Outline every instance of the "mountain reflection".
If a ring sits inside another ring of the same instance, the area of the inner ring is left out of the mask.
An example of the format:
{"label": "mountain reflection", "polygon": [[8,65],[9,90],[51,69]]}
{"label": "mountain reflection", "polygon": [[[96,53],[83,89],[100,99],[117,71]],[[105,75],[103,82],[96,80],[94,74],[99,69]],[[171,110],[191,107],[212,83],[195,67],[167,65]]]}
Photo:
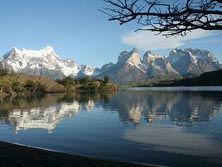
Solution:
{"label": "mountain reflection", "polygon": [[50,132],[55,128],[64,117],[73,117],[80,111],[92,111],[102,107],[105,111],[118,112],[120,120],[126,123],[131,122],[136,125],[140,123],[140,121],[144,120],[150,123],[159,120],[169,120],[179,125],[188,124],[192,125],[196,122],[205,121],[209,121],[219,109],[221,105],[222,93],[218,92],[175,92],[153,91],[120,91],[114,94],[97,93],[87,94],[50,94],[43,97],[22,98],[6,99],[0,99],[0,111],[1,123],[7,123],[14,127],[16,131],[29,129],[32,128],[39,128],[48,130]]}
{"label": "mountain reflection", "polygon": [[90,100],[84,103],[80,103],[71,96],[71,101],[67,99],[67,95],[57,94],[49,95],[43,97],[32,97],[32,101],[30,98],[2,99],[1,104],[0,110],[1,116],[1,122],[7,123],[13,126],[16,131],[36,128],[45,129],[51,132],[64,117],[73,117],[78,111],[82,110],[91,111],[94,105],[94,101]]}
{"label": "mountain reflection", "polygon": [[222,93],[218,92],[171,92],[165,91],[167,92],[161,91],[126,91],[124,92],[119,92],[116,96],[112,98],[110,106],[112,108],[118,106],[119,110],[120,119],[125,122],[129,122],[130,121],[136,124],[140,122],[144,118],[148,122],[152,122],[156,120],[168,119],[175,122],[176,124],[187,123],[191,124],[197,122],[203,121],[207,121],[220,109]]}

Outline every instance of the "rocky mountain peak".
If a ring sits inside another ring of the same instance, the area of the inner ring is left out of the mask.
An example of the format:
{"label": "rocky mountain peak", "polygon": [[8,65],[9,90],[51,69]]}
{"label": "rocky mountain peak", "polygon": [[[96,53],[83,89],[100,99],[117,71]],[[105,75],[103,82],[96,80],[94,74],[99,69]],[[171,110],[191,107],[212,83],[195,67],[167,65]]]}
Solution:
{"label": "rocky mountain peak", "polygon": [[151,51],[146,51],[143,57],[143,63],[145,64],[149,64],[156,61],[158,59],[165,59],[165,57],[161,55],[152,53]]}
{"label": "rocky mountain peak", "polygon": [[137,48],[133,48],[131,52],[134,53],[138,53],[138,49]]}
{"label": "rocky mountain peak", "polygon": [[141,64],[140,56],[137,50],[137,49],[134,48],[133,50],[129,52],[125,51],[121,52],[118,58],[118,64],[123,64],[127,63],[131,65],[137,65]]}
{"label": "rocky mountain peak", "polygon": [[78,65],[73,61],[69,59],[61,59],[56,53],[54,49],[50,46],[46,46],[45,48],[38,50],[19,49],[15,47],[13,48],[6,54],[0,60],[0,66],[4,67],[11,71],[22,73],[37,75],[47,76],[55,79],[59,79],[63,78],[67,76],[77,77],[90,76],[103,77],[106,75],[110,77],[112,81],[119,82],[124,82],[143,81],[151,78],[165,76],[178,76],[182,77],[190,76],[199,75],[205,72],[210,71],[219,70],[222,66],[214,56],[213,53],[206,50],[189,48],[185,49],[175,49],[170,52],[168,57],[161,55],[152,53],[151,51],[147,51],[143,56],[142,61],[137,49],[134,49],[129,52],[125,51],[121,52],[118,58],[118,62],[105,64],[101,69],[91,67],[90,65]]}
{"label": "rocky mountain peak", "polygon": [[172,67],[182,75],[191,74],[198,75],[204,72],[206,72],[220,69],[220,65],[218,61],[215,56],[211,52],[206,50],[200,49],[186,48],[188,49],[175,49],[170,52],[168,57],[167,60],[171,63]]}
{"label": "rocky mountain peak", "polygon": [[126,62],[132,65],[134,65],[139,66],[137,65],[141,64],[141,59],[139,54],[137,50],[135,48],[130,52],[129,52]]}
{"label": "rocky mountain peak", "polygon": [[54,48],[50,46],[47,46],[43,49],[49,52],[54,52]]}
{"label": "rocky mountain peak", "polygon": [[122,51],[118,57],[118,62],[121,62],[126,60],[128,55],[128,52],[126,51]]}

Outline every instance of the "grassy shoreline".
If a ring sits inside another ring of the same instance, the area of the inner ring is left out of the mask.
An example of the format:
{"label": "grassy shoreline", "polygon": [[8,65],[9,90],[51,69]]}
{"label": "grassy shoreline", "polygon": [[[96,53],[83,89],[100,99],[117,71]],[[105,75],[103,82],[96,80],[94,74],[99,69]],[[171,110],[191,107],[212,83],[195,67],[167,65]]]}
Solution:
{"label": "grassy shoreline", "polygon": [[3,98],[7,96],[11,97],[20,96],[27,96],[40,95],[50,93],[58,93],[79,92],[104,92],[115,91],[117,90],[117,86],[115,84],[111,83],[108,77],[104,77],[104,79],[98,79],[86,77],[84,77],[80,79],[74,79],[70,77],[67,77],[61,80],[54,80],[50,78],[41,76],[37,76],[24,74],[6,74],[0,76],[0,98]]}
{"label": "grassy shoreline", "polygon": [[7,167],[23,167],[27,166],[32,167],[47,167],[51,166],[56,167],[63,167],[61,166],[72,167],[104,167],[147,167],[146,165],[142,165],[124,162],[118,162],[106,160],[101,160],[99,159],[86,157],[77,155],[73,155],[62,153],[35,148],[23,146],[22,145],[14,144],[9,143],[0,141],[0,166]]}

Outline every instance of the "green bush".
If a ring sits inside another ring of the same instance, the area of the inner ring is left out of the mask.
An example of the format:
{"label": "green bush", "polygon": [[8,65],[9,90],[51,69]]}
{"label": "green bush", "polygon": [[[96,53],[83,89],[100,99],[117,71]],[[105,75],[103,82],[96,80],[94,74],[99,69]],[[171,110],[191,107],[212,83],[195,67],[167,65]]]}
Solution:
{"label": "green bush", "polygon": [[91,79],[87,76],[84,77],[79,80],[80,82],[80,84],[88,85],[91,81]]}
{"label": "green bush", "polygon": [[71,91],[75,90],[90,91],[110,90],[117,90],[117,89],[116,85],[112,84],[109,77],[105,75],[103,80],[94,78],[91,78],[87,76],[86,76],[80,79],[74,79],[70,77],[67,77],[61,80],[57,80],[58,83],[62,85],[67,89],[65,90]]}
{"label": "green bush", "polygon": [[18,82],[12,82],[12,90],[17,93],[22,93],[24,90],[24,85],[22,83]]}

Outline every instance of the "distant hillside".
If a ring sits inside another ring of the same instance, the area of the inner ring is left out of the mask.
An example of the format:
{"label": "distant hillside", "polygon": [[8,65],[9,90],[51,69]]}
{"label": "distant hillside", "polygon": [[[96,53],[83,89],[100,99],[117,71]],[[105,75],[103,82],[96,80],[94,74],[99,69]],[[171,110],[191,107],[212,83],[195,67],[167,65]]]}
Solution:
{"label": "distant hillside", "polygon": [[152,86],[222,86],[222,70],[218,70],[216,71],[208,72],[204,73],[197,77],[184,79],[171,81],[167,82],[158,83],[158,84]]}
{"label": "distant hillside", "polygon": [[8,75],[4,75],[0,76],[0,96],[4,96],[8,95],[12,96],[21,95],[21,96],[25,95],[29,95],[41,93],[46,93],[64,92],[65,90],[64,86],[47,77],[38,76],[19,74],[6,74]]}

